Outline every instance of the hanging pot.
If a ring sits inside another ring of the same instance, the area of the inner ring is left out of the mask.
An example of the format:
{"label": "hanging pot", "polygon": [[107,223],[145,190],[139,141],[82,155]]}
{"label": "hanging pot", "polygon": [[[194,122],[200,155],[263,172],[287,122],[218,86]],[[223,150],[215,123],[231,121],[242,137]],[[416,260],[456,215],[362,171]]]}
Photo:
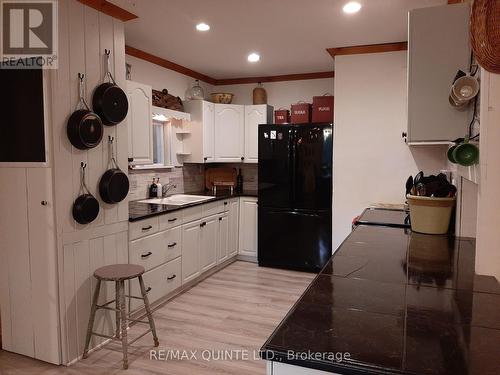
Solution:
{"label": "hanging pot", "polygon": [[94,91],[92,105],[93,105],[93,109],[100,117],[104,125],[116,125],[124,120],[128,111],[128,102],[126,94],[116,83],[110,71],[110,63],[109,61],[110,51],[105,49],[106,65],[105,81],[107,77],[110,82],[105,82],[98,86]]}
{"label": "hanging pot", "polygon": [[83,161],[81,164],[81,179],[80,194],[73,204],[72,215],[75,220],[76,221],[81,224],[87,224],[95,220],[99,213],[99,204],[96,198],[90,193],[85,184],[85,171],[86,165]]}
{"label": "hanging pot", "polygon": [[109,136],[108,140],[110,149],[109,153],[110,155],[109,165],[111,168],[106,171],[101,178],[99,184],[99,192],[103,201],[110,204],[114,204],[122,201],[127,196],[129,189],[129,181],[127,176],[118,166],[114,157],[113,143],[114,139],[113,137]]}
{"label": "hanging pot", "polygon": [[72,113],[67,123],[67,135],[72,145],[77,148],[83,150],[94,148],[101,142],[103,134],[103,125],[99,116],[90,110],[84,98],[84,87],[83,82],[85,75],[78,72],[79,84],[79,101],[76,111]]}

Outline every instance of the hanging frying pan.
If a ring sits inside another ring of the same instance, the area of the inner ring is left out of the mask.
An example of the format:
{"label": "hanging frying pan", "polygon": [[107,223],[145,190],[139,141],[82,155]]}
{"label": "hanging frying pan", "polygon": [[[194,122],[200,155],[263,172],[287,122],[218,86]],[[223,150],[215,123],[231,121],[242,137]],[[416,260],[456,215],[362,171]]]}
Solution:
{"label": "hanging frying pan", "polygon": [[72,214],[75,221],[81,224],[87,224],[95,220],[99,213],[99,204],[96,198],[90,193],[85,184],[85,171],[86,165],[83,161],[81,164],[81,179],[80,194],[73,204]]}
{"label": "hanging frying pan", "polygon": [[109,135],[108,140],[110,149],[109,152],[110,157],[109,164],[111,168],[106,171],[101,178],[99,184],[99,193],[104,202],[111,204],[117,203],[123,200],[127,196],[129,189],[129,181],[127,176],[118,166],[114,157],[113,142],[114,138]]}
{"label": "hanging frying pan", "polygon": [[79,83],[79,102],[77,106],[77,110],[72,113],[67,123],[67,135],[72,145],[77,148],[83,150],[94,148],[101,142],[103,134],[103,125],[99,116],[90,110],[84,98],[84,86],[83,82],[85,75],[81,73],[78,73]]}
{"label": "hanging frying pan", "polygon": [[104,125],[116,125],[124,120],[128,111],[128,101],[125,93],[116,83],[110,71],[110,51],[106,49],[105,51],[106,61],[106,71],[104,79],[108,78],[110,82],[104,82],[94,90],[92,103],[93,109],[100,117]]}

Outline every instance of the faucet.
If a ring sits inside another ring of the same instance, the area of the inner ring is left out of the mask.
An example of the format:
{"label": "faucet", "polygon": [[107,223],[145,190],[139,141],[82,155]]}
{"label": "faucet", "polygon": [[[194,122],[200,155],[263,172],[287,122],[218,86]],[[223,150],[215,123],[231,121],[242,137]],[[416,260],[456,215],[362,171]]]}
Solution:
{"label": "faucet", "polygon": [[168,192],[171,190],[176,188],[177,187],[174,183],[170,183],[170,182],[162,186],[162,197],[164,197],[168,196]]}

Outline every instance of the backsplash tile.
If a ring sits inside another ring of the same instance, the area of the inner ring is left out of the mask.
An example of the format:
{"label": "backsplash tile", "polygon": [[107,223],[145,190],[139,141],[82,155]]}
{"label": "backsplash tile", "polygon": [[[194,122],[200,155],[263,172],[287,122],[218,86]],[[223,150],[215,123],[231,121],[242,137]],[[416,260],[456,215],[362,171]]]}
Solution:
{"label": "backsplash tile", "polygon": [[183,193],[198,192],[205,189],[205,169],[212,167],[219,167],[223,166],[241,169],[243,177],[243,185],[245,190],[256,190],[258,181],[257,176],[258,171],[257,164],[229,163],[218,163],[209,165],[199,164],[186,164],[182,167],[178,167],[171,170],[129,170],[130,189],[129,196],[129,200],[147,199],[149,186],[154,178],[160,178],[160,183],[163,185],[167,183],[173,183],[177,186],[168,193]]}

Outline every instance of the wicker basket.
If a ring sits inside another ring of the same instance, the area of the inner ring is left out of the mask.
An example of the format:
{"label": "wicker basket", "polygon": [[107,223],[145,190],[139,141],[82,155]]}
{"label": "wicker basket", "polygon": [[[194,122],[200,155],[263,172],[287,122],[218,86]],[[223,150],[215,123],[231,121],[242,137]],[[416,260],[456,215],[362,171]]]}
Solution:
{"label": "wicker basket", "polygon": [[475,0],[473,6],[471,18],[471,42],[474,53],[480,65],[491,73],[500,73],[500,1],[494,0]]}

